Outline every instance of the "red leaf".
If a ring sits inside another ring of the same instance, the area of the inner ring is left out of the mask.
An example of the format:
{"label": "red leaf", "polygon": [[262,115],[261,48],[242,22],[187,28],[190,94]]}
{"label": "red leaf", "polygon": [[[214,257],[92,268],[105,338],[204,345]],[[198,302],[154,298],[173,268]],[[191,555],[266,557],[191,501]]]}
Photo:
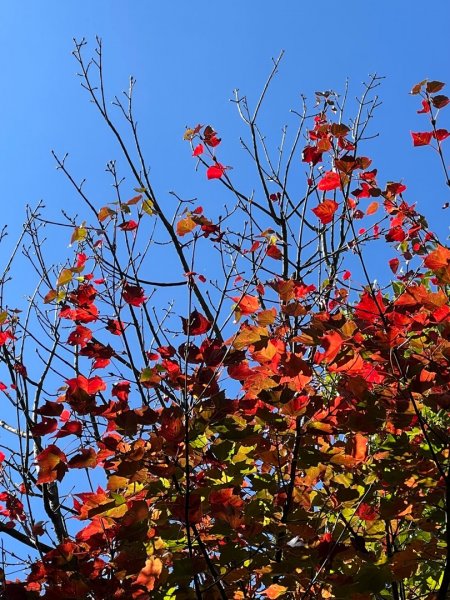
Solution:
{"label": "red leaf", "polygon": [[82,430],[83,429],[81,421],[67,421],[60,429],[55,436],[57,438],[65,437],[69,435],[81,436]]}
{"label": "red leaf", "polygon": [[391,182],[386,186],[386,190],[390,192],[391,194],[396,195],[400,194],[406,190],[407,189],[406,185],[399,183]]}
{"label": "red leaf", "polygon": [[119,228],[123,231],[132,231],[138,228],[138,224],[137,222],[133,220],[128,220],[130,221],[126,221],[120,225],[119,224]]}
{"label": "red leaf", "polygon": [[282,253],[280,249],[275,245],[270,245],[267,250],[267,255],[272,258],[276,260],[281,260],[282,256]]}
{"label": "red leaf", "polygon": [[326,350],[323,352],[317,352],[314,358],[315,362],[318,363],[322,362],[329,363],[333,361],[336,357],[339,352],[344,341],[340,334],[336,331],[332,331],[331,333],[325,335],[321,338],[320,345]]}
{"label": "red leaf", "polygon": [[221,139],[217,137],[216,133],[211,126],[210,127],[209,125],[205,127],[203,134],[203,138],[206,144],[211,147],[215,147],[219,145],[221,141]]}
{"label": "red leaf", "polygon": [[432,81],[428,81],[426,84],[426,92],[429,94],[433,94],[441,90],[442,90],[445,85],[445,83],[438,81],[434,80]]}
{"label": "red leaf", "polygon": [[390,260],[389,261],[389,266],[391,270],[394,274],[398,272],[397,271],[399,267],[399,260],[398,258],[394,258]]}
{"label": "red leaf", "polygon": [[58,427],[56,419],[44,417],[42,421],[31,428],[31,433],[32,431],[33,436],[44,436],[55,431]]}
{"label": "red leaf", "polygon": [[193,156],[195,157],[199,156],[204,153],[204,148],[203,144],[198,144],[195,148],[193,152]]}
{"label": "red leaf", "polygon": [[120,321],[113,319],[108,319],[108,322],[106,328],[108,331],[114,335],[118,335],[118,336],[122,335],[123,327],[123,323],[122,325]]}
{"label": "red leaf", "polygon": [[326,199],[316,207],[312,209],[315,215],[318,217],[322,224],[326,224],[330,223],[333,219],[333,217],[338,208],[338,204],[335,200]]}
{"label": "red leaf", "polygon": [[93,395],[100,391],[106,390],[106,384],[102,378],[98,376],[95,376],[89,379],[82,375],[80,375],[77,377],[65,381],[69,387],[69,393],[71,394],[75,393],[79,390],[83,391],[90,395]]}
{"label": "red leaf", "polygon": [[350,279],[351,276],[351,272],[347,270],[347,271],[344,272],[343,276],[343,280],[346,281],[346,280]]}
{"label": "red leaf", "polygon": [[125,283],[123,287],[122,296],[125,302],[133,306],[138,307],[146,301],[147,297],[144,296],[144,291],[142,287],[137,285],[133,285]]}
{"label": "red leaf", "polygon": [[313,166],[322,161],[322,152],[317,150],[316,146],[307,146],[303,149],[302,156],[302,161],[304,162],[311,163]]}
{"label": "red leaf", "polygon": [[68,463],[69,468],[94,468],[97,464],[97,456],[96,451],[92,448],[83,448],[80,452],[71,458]]}
{"label": "red leaf", "polygon": [[72,309],[66,305],[63,306],[59,314],[60,318],[64,318],[82,323],[87,323],[95,321],[98,319],[98,308],[93,304],[85,308],[80,308]]}
{"label": "red leaf", "polygon": [[77,325],[77,326],[69,335],[67,342],[70,345],[76,345],[81,347],[81,348],[85,347],[88,342],[92,337],[92,331],[88,328],[81,325]]}
{"label": "red leaf", "polygon": [[433,131],[433,136],[436,140],[441,141],[442,141],[449,137],[450,136],[450,132],[445,129],[437,129],[434,133]]}
{"label": "red leaf", "polygon": [[363,520],[368,521],[373,521],[377,519],[378,514],[374,507],[370,506],[370,505],[365,503],[361,503],[358,508],[355,514]]}
{"label": "red leaf", "polygon": [[328,191],[336,189],[340,187],[341,183],[340,177],[338,173],[332,171],[328,171],[319,182],[317,188],[322,191]]}
{"label": "red leaf", "polygon": [[183,332],[187,335],[200,335],[205,333],[210,330],[212,324],[208,319],[196,310],[195,310],[190,314],[189,319],[182,318]]}
{"label": "red leaf", "polygon": [[418,115],[419,114],[429,113],[431,109],[430,107],[430,103],[428,100],[424,99],[423,101],[422,99],[422,109],[417,111]]}
{"label": "red leaf", "polygon": [[361,319],[368,322],[372,322],[380,317],[380,315],[384,313],[384,304],[382,295],[380,291],[377,292],[374,299],[371,294],[365,291],[362,295],[360,302],[356,305],[355,309],[356,316]]}
{"label": "red leaf", "polygon": [[430,144],[430,142],[433,136],[433,132],[411,132],[411,133],[413,140],[413,145],[416,146],[421,146]]}
{"label": "red leaf", "polygon": [[121,381],[115,384],[114,383],[111,393],[113,397],[117,397],[121,401],[127,402],[128,397],[130,390],[130,383],[126,381]]}
{"label": "red leaf", "polygon": [[16,339],[11,333],[10,331],[0,331],[0,346],[4,345],[7,341],[12,339],[12,340]]}
{"label": "red leaf", "polygon": [[220,179],[223,175],[226,169],[226,167],[219,163],[215,163],[215,165],[210,166],[207,170],[207,176],[208,180],[215,179]]}

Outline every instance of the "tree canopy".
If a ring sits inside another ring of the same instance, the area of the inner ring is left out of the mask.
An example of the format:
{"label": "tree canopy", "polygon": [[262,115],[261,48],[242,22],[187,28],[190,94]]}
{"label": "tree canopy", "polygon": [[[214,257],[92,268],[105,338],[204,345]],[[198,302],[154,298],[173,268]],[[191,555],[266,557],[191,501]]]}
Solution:
{"label": "tree canopy", "polygon": [[[280,142],[267,139],[258,122],[282,57],[278,58],[254,107],[236,91],[234,102],[245,129],[241,142],[243,154],[232,158],[222,153],[221,138],[227,135],[210,124],[194,124],[181,133],[197,172],[226,203],[207,203],[155,190],[133,108],[134,79],[124,97],[105,97],[100,39],[92,59],[85,58],[85,41],[77,42],[74,51],[82,84],[122,155],[122,163],[108,162],[114,194],[107,203],[92,198],[70,169],[69,160],[54,153],[56,164],[82,201],[82,220],[65,207],[59,219],[49,218],[41,205],[29,210],[22,234],[1,279],[0,386],[4,406],[0,460],[0,531],[3,541],[2,597],[10,599],[182,599],[446,599],[450,589],[450,467],[449,316],[450,252],[408,198],[407,183],[385,180],[368,155],[381,80],[374,75],[365,85],[351,115],[347,93],[315,92],[315,103],[295,109],[296,133],[283,130]],[[444,150],[449,133],[441,123],[441,112],[449,103],[442,82],[425,80],[412,87],[425,130],[411,133],[413,145],[433,147],[450,186]],[[25,309],[9,296],[8,285],[22,250],[38,281]],[[56,264],[49,260],[43,240],[51,231],[63,232],[72,249]],[[234,178],[243,155],[250,166],[241,185]]]}

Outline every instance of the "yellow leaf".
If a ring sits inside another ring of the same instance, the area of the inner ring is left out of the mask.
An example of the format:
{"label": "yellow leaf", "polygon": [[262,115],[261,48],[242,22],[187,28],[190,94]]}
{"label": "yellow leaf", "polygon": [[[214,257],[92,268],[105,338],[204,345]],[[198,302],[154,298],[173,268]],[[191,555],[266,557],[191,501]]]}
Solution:
{"label": "yellow leaf", "polygon": [[184,140],[186,140],[190,141],[193,137],[195,133],[193,129],[189,128],[185,130],[183,137]]}
{"label": "yellow leaf", "polygon": [[271,309],[264,310],[257,314],[257,320],[259,325],[261,326],[265,326],[273,324],[275,321],[277,313],[275,308],[271,308]]}
{"label": "yellow leaf", "polygon": [[147,198],[142,202],[142,209],[145,213],[149,215],[153,215],[154,213],[154,204],[152,200]]}
{"label": "yellow leaf", "polygon": [[57,287],[62,286],[67,284],[72,280],[73,274],[71,270],[69,269],[63,269],[60,274],[56,283]]}
{"label": "yellow leaf", "polygon": [[78,227],[75,227],[75,228],[73,233],[71,239],[70,243],[72,244],[76,242],[84,241],[87,235],[87,231],[85,227],[83,225]]}

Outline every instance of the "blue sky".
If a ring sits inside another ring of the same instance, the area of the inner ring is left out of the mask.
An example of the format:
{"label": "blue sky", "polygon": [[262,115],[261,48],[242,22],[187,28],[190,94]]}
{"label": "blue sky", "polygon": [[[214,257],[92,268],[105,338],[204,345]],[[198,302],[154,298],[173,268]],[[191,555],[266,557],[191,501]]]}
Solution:
{"label": "blue sky", "polygon": [[227,141],[227,162],[238,167],[237,138],[243,131],[233,105],[229,101],[235,87],[254,100],[270,68],[271,58],[284,49],[286,54],[272,93],[265,121],[268,135],[278,137],[281,126],[289,119],[288,110],[297,105],[300,92],[312,99],[316,89],[342,89],[346,78],[350,78],[351,95],[359,94],[361,81],[374,71],[387,77],[380,92],[384,103],[373,127],[383,135],[372,145],[372,154],[387,179],[403,178],[414,192],[415,199],[442,224],[441,204],[448,199],[437,161],[428,148],[412,149],[408,131],[421,128],[423,117],[415,114],[416,101],[407,95],[412,84],[426,77],[450,81],[447,34],[450,17],[450,4],[444,0],[434,3],[431,11],[422,0],[401,0],[366,3],[350,0],[342,2],[254,1],[217,3],[177,0],[171,2],[84,0],[2,3],[0,11],[0,60],[2,77],[0,162],[3,202],[0,224],[9,223],[12,235],[19,229],[22,206],[43,199],[53,217],[63,207],[76,209],[78,203],[64,178],[55,172],[50,150],[71,154],[71,167],[78,178],[87,177],[93,198],[109,200],[109,181],[104,172],[105,161],[118,156],[118,151],[80,87],[71,53],[73,37],[84,37],[93,44],[96,33],[103,38],[109,97],[126,89],[130,73],[137,77],[136,110],[155,185],[162,195],[173,189],[185,196],[196,195],[200,182],[193,172],[188,150],[181,138],[184,127],[199,122],[213,124]]}
{"label": "blue sky", "polygon": [[[229,101],[236,87],[254,102],[271,68],[271,59],[285,49],[283,61],[262,116],[265,132],[276,146],[282,125],[290,120],[289,109],[297,107],[301,92],[313,103],[315,90],[333,89],[341,92],[348,77],[352,98],[360,93],[362,81],[375,72],[386,77],[380,92],[383,103],[377,114],[372,133],[381,133],[367,150],[384,181],[402,179],[408,186],[408,202],[418,202],[433,228],[445,237],[449,215],[440,208],[449,200],[449,190],[444,184],[439,162],[429,148],[413,148],[409,131],[429,128],[423,116],[416,114],[418,101],[407,94],[413,84],[425,78],[450,81],[448,37],[450,2],[438,0],[431,5],[419,0],[380,0],[371,3],[354,0],[303,2],[299,0],[230,0],[220,3],[181,0],[167,1],[46,0],[41,2],[29,1],[0,3],[0,69],[2,84],[0,119],[0,171],[2,179],[2,204],[0,228],[7,223],[11,234],[4,246],[1,264],[21,230],[25,205],[45,201],[47,218],[57,218],[62,208],[73,214],[80,210],[80,201],[62,175],[56,172],[51,150],[70,154],[70,168],[77,179],[87,178],[86,188],[92,201],[99,207],[114,199],[110,181],[104,170],[106,161],[119,157],[119,152],[81,87],[72,51],[72,39],[85,37],[93,50],[96,35],[103,37],[107,93],[110,98],[127,88],[130,73],[137,77],[136,112],[153,182],[161,203],[172,189],[185,198],[198,196],[205,207],[215,202],[218,186],[205,181],[204,174],[196,174],[188,145],[182,139],[184,128],[199,123],[212,124],[222,135],[221,157],[235,168],[236,178],[245,178],[238,141],[243,132],[235,107]],[[26,290],[20,271],[10,292],[18,295],[8,303],[19,303]],[[49,243],[49,257],[57,261],[67,241],[64,237],[57,243]]]}

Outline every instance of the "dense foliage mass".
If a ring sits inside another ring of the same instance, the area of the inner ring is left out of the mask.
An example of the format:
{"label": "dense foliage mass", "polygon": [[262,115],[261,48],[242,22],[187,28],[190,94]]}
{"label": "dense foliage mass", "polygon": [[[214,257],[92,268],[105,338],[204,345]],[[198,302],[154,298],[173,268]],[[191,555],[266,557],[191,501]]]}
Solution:
{"label": "dense foliage mass", "polygon": [[[103,93],[100,45],[93,63],[84,62],[82,41],[75,50],[85,88],[118,142],[137,189],[128,196],[115,163],[108,163],[117,198],[103,206],[91,200],[60,157],[55,158],[92,215],[92,223],[67,220],[75,255],[59,269],[48,266],[40,240],[45,220],[39,208],[30,212],[23,234],[30,239],[25,251],[41,278],[25,314],[13,310],[3,277],[1,325],[1,393],[12,408],[2,424],[0,531],[4,539],[2,597],[12,599],[277,599],[445,599],[450,588],[449,359],[449,315],[450,253],[408,199],[408,188],[401,181],[385,183],[362,146],[378,100],[373,93],[380,81],[372,77],[358,103],[355,118],[346,120],[345,99],[329,91],[316,93],[316,106],[297,111],[298,128],[292,140],[285,132],[278,152],[272,156],[257,121],[279,61],[277,61],[254,111],[241,96],[235,99],[249,136],[242,142],[257,177],[239,190],[221,153],[221,139],[211,126],[197,125],[184,133],[200,172],[229,195],[227,206],[204,209],[195,201],[161,197],[152,187],[132,111],[132,84],[125,103],[114,100],[130,128],[132,141],[127,145],[109,112]],[[413,89],[430,130],[412,134],[414,146],[433,145],[438,154],[448,183],[442,145],[449,132],[436,124],[439,113],[449,102],[439,81],[423,81]],[[166,261],[167,280],[150,281],[156,261]],[[370,244],[387,262],[370,267]]]}

